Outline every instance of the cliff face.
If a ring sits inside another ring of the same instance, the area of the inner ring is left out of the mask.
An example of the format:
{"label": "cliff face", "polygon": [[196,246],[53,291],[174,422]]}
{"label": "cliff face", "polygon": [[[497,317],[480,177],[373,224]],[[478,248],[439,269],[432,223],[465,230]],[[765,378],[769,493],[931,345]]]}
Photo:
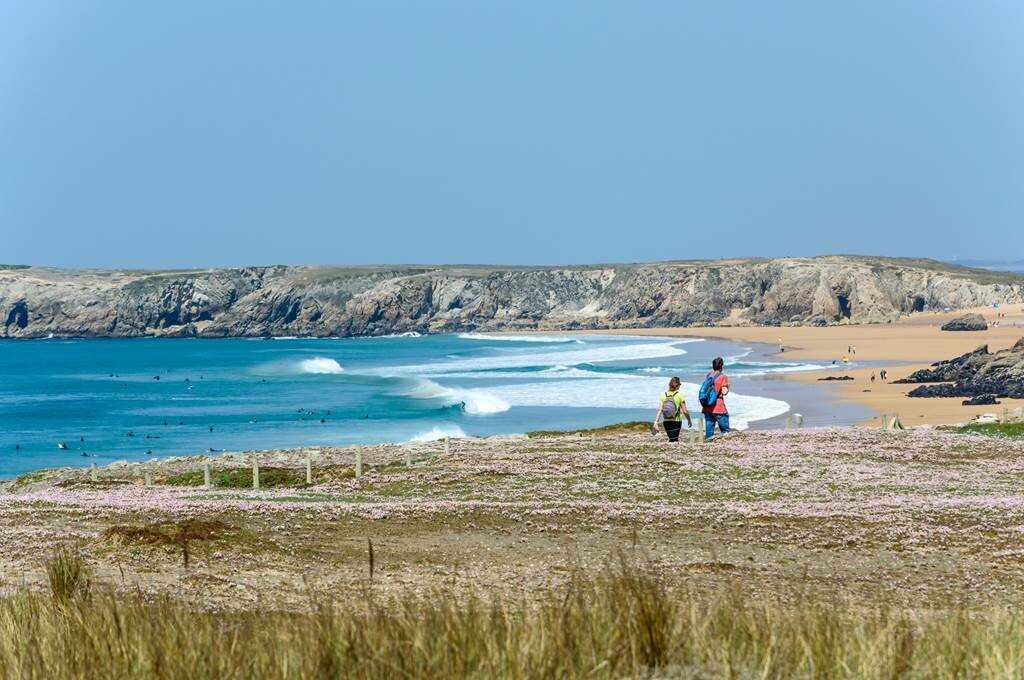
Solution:
{"label": "cliff face", "polygon": [[408,267],[404,268],[266,267],[173,272],[71,271],[42,268],[0,269],[0,336],[11,338],[58,336],[117,337],[168,335],[212,337],[284,335],[335,336],[475,330],[610,328],[706,325],[724,322],[772,325],[886,321],[901,313],[1024,301],[1024,278],[956,267],[930,261],[835,257],[669,263],[603,267],[531,268]]}

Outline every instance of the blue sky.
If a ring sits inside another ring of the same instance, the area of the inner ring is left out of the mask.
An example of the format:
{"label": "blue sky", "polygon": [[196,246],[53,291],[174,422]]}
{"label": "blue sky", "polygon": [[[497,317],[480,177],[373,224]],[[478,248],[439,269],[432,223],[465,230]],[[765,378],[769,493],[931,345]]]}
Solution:
{"label": "blue sky", "polygon": [[184,2],[0,0],[0,262],[77,266],[171,267],[284,263],[576,263],[850,252],[949,258],[1020,258],[1024,248],[1024,2],[973,2],[511,2]]}

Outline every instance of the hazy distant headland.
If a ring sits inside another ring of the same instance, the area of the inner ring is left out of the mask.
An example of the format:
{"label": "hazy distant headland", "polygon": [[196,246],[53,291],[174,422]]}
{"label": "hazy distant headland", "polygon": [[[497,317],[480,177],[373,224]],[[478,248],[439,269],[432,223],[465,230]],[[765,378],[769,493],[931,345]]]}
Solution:
{"label": "hazy distant headland", "polygon": [[903,314],[1024,301],[1024,276],[926,260],[852,256],[826,256],[810,258],[746,259],[558,267],[435,266],[273,266],[175,271],[68,270],[40,267],[0,266],[0,317],[3,321],[2,338],[177,336],[181,337],[354,336],[417,332],[598,329],[729,324],[786,325],[887,322]]}

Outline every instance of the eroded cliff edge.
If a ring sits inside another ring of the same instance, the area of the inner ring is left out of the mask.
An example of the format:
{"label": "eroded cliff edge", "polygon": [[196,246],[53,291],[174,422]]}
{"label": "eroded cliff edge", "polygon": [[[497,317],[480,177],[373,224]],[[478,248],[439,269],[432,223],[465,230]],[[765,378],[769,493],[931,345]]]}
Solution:
{"label": "eroded cliff edge", "polygon": [[886,322],[902,313],[1024,302],[1024,277],[954,266],[933,261],[847,256],[705,261],[583,267],[327,267],[281,266],[159,272],[68,270],[35,267],[0,268],[0,336],[10,338],[59,336],[132,337],[151,335],[218,337],[383,335],[392,333],[480,330],[623,328],[744,323],[767,325]]}

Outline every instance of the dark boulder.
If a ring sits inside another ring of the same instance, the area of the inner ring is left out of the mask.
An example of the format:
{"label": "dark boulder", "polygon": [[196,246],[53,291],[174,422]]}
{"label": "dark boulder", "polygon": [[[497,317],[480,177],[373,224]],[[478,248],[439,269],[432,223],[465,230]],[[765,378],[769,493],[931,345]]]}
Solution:
{"label": "dark boulder", "polygon": [[855,379],[851,376],[845,375],[843,376],[828,376],[817,379],[820,381],[852,381]]}
{"label": "dark boulder", "polygon": [[978,395],[962,401],[962,405],[967,406],[992,405],[997,405],[1001,403],[997,399],[996,395],[990,394],[986,394],[984,395]]}
{"label": "dark boulder", "polygon": [[971,352],[951,360],[935,363],[931,368],[918,371],[907,378],[897,381],[903,383],[935,383],[921,385],[908,393],[913,397],[975,397],[992,396],[996,398],[1024,398],[1024,338],[1012,347],[995,353],[990,353],[985,345]]}
{"label": "dark boulder", "polygon": [[988,329],[988,325],[984,318],[979,314],[966,314],[955,318],[940,327],[942,331],[983,331]]}

